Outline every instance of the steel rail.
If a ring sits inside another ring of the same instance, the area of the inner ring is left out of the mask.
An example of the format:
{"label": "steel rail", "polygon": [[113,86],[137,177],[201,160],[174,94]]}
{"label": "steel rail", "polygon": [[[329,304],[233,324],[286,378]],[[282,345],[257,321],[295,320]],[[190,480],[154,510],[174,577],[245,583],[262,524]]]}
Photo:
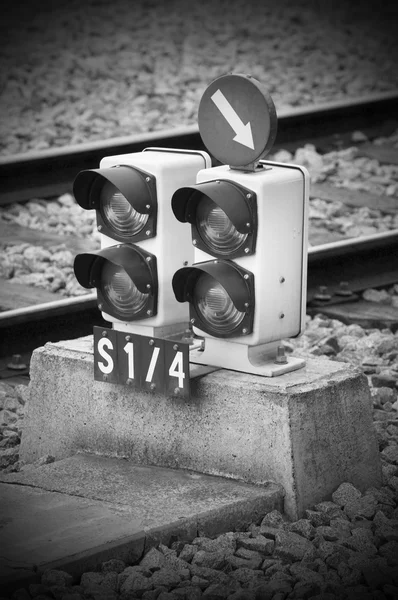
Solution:
{"label": "steel rail", "polygon": [[[71,191],[73,181],[79,171],[83,169],[96,168],[102,156],[140,151],[147,146],[162,146],[171,148],[204,149],[197,125],[179,128],[121,137],[71,146],[21,154],[0,158],[0,205],[18,201],[24,201],[37,197],[50,197]],[[347,133],[360,129],[371,129],[389,121],[397,121],[398,107],[398,91],[330,102],[320,105],[314,105],[278,111],[278,133],[274,148],[297,146],[298,143]]]}
{"label": "steel rail", "polygon": [[[342,301],[340,281],[347,281],[352,292],[356,293],[368,288],[390,285],[398,282],[398,229],[387,233],[376,234],[371,236],[335,242],[309,248],[308,257],[307,301],[312,305],[320,286],[327,286],[332,300],[319,304],[327,305]],[[106,325],[97,306],[96,292],[77,297],[64,299],[25,308],[6,311],[0,314],[0,357],[21,352],[21,348],[28,352],[49,341],[55,341],[91,334],[93,325]]]}

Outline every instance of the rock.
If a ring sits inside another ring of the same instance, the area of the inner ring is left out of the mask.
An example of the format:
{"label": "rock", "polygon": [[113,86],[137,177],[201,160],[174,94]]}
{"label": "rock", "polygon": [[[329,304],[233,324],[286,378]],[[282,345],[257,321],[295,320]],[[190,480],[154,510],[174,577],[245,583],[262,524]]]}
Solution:
{"label": "rock", "polygon": [[126,568],[126,564],[122,560],[118,559],[111,559],[107,561],[106,561],[101,564],[101,570],[106,573],[107,572],[113,572],[120,573]]}
{"label": "rock", "polygon": [[274,556],[284,559],[295,561],[301,560],[307,551],[312,548],[312,543],[305,538],[293,532],[284,532],[282,531],[277,534],[275,539],[276,543],[274,552]]}
{"label": "rock", "polygon": [[214,569],[223,569],[226,563],[226,555],[224,550],[218,551],[209,552],[202,550],[198,550],[195,554],[192,559],[192,563],[199,566],[206,567]]}
{"label": "rock", "polygon": [[363,529],[354,529],[352,532],[352,536],[343,541],[342,545],[348,548],[369,556],[373,556],[377,553],[377,549],[373,542],[373,536],[370,531]]}
{"label": "rock", "polygon": [[319,586],[323,584],[324,579],[322,575],[302,566],[303,565],[299,563],[295,563],[290,566],[290,573],[297,579],[304,582],[309,583],[314,583],[319,585]]}
{"label": "rock", "polygon": [[191,562],[191,561],[195,554],[198,550],[198,546],[195,546],[191,544],[185,544],[179,555],[179,558],[187,562]]}
{"label": "rock", "polygon": [[388,387],[394,389],[396,388],[397,380],[396,376],[389,373],[381,373],[379,374],[375,374],[371,376],[371,380],[372,384],[375,388],[380,387]]}
{"label": "rock", "polygon": [[324,513],[331,519],[343,517],[343,513],[339,505],[334,502],[330,501],[323,501],[314,506],[314,511]]}
{"label": "rock", "polygon": [[306,511],[305,509],[305,515],[307,519],[308,520],[309,520],[313,527],[317,528],[316,527],[324,525],[329,525],[330,519],[330,517],[324,512],[316,511],[307,509]]}
{"label": "rock", "polygon": [[162,568],[166,563],[165,555],[155,548],[151,548],[143,558],[140,562],[140,566],[145,569],[152,571]]}
{"label": "rock", "polygon": [[229,588],[218,583],[214,583],[205,589],[202,597],[208,600],[222,600],[227,598],[232,590]]}
{"label": "rock", "polygon": [[391,298],[387,291],[383,290],[378,290],[370,288],[364,291],[362,295],[363,299],[367,301],[372,302],[383,304],[391,304]]}
{"label": "rock", "polygon": [[104,573],[100,572],[86,572],[82,574],[80,582],[80,586],[84,588],[91,586],[97,586],[101,585],[104,579]]}
{"label": "rock", "polygon": [[[229,580],[228,576],[224,572],[213,569],[204,567],[200,567],[196,565],[191,565],[190,569],[193,577],[195,575],[201,578],[208,580],[210,582],[215,582],[223,584],[227,584]],[[227,560],[234,558],[233,555],[227,556]]]}
{"label": "rock", "polygon": [[398,445],[388,445],[381,453],[382,458],[388,462],[389,463],[398,466]]}
{"label": "rock", "polygon": [[162,568],[159,570],[155,571],[149,580],[151,584],[151,586],[155,588],[159,586],[162,586],[169,590],[174,587],[177,586],[181,579],[178,573],[168,568]]}
{"label": "rock", "polygon": [[320,526],[316,528],[316,532],[317,536],[322,536],[322,538],[326,541],[337,541],[340,537],[338,532],[334,527],[330,526]]}
{"label": "rock", "polygon": [[84,592],[84,597],[90,600],[117,600],[119,596],[118,596],[117,592],[103,585],[97,585],[93,584],[85,587]]}
{"label": "rock", "polygon": [[245,568],[256,570],[261,566],[262,560],[261,558],[260,562],[258,559],[253,560],[233,555],[227,555],[226,558],[227,564],[234,569]]}
{"label": "rock", "polygon": [[314,536],[316,531],[314,527],[311,523],[309,519],[301,519],[288,525],[287,530],[302,536],[308,539],[312,539]]}
{"label": "rock", "polygon": [[231,572],[231,577],[242,584],[246,584],[250,582],[256,582],[263,577],[263,570],[258,570],[241,567],[234,570],[236,571]]}
{"label": "rock", "polygon": [[[154,575],[155,575],[161,571],[156,571],[152,577],[148,578],[138,572],[129,575],[121,586],[120,589],[120,593],[123,595],[142,595],[146,591],[151,589],[156,586],[153,580]],[[162,583],[157,584],[162,586]]]}
{"label": "rock", "polygon": [[19,457],[19,446],[16,446],[8,448],[0,448],[0,468],[5,469],[12,466],[18,461]]}
{"label": "rock", "polygon": [[273,540],[268,539],[261,535],[259,535],[254,538],[247,538],[238,540],[238,546],[249,550],[258,552],[264,555],[269,555],[273,552],[275,544]]}
{"label": "rock", "polygon": [[274,510],[269,513],[265,515],[261,522],[260,527],[269,527],[278,529],[281,528],[285,528],[286,522],[281,513],[277,510]]}
{"label": "rock", "polygon": [[343,561],[338,564],[337,568],[337,572],[340,577],[342,582],[345,587],[354,586],[360,584],[362,580],[362,573],[360,569],[356,568],[351,568]]}
{"label": "rock", "polygon": [[235,552],[235,556],[250,561],[250,563],[254,569],[259,569],[263,561],[263,556],[259,552],[251,550],[241,547]]}
{"label": "rock", "polygon": [[248,589],[244,589],[246,590],[239,590],[235,592],[228,597],[229,600],[257,600],[257,596],[255,592]]}
{"label": "rock", "polygon": [[272,527],[265,525],[261,525],[258,531],[258,534],[262,535],[266,538],[273,540],[275,540],[276,535],[281,529],[285,529],[284,528],[278,528]]}
{"label": "rock", "polygon": [[194,585],[198,587],[203,590],[207,588],[209,586],[209,582],[207,579],[199,577],[195,575],[194,575],[191,580],[192,585]]}
{"label": "rock", "polygon": [[64,571],[60,570],[49,570],[44,572],[41,578],[41,583],[46,586],[50,587],[56,585],[65,587],[66,586],[71,586],[73,581],[72,576],[68,573]]}
{"label": "rock", "polygon": [[375,514],[377,503],[373,497],[369,496],[365,496],[355,500],[356,499],[351,500],[344,505],[344,511],[349,518],[352,519],[371,518]]}
{"label": "rock", "polygon": [[200,537],[196,538],[192,541],[192,545],[197,546],[201,550],[208,552],[215,552],[219,551],[230,552],[234,552],[236,548],[236,541],[233,535],[223,534],[214,539],[210,539],[205,537]]}
{"label": "rock", "polygon": [[142,567],[138,565],[133,565],[135,566],[130,566],[123,570],[118,576],[118,588],[120,589],[122,588],[125,581],[126,581],[128,577],[133,576],[140,575],[144,575],[144,573],[148,573],[148,575],[150,575],[151,571],[147,571]]}
{"label": "rock", "polygon": [[391,541],[379,547],[379,554],[383,557],[385,557],[390,565],[394,566],[398,565],[398,541]]}
{"label": "rock", "polygon": [[362,495],[361,492],[350,483],[348,482],[343,482],[332,495],[333,502],[337,505],[343,507],[349,502],[361,498]]}

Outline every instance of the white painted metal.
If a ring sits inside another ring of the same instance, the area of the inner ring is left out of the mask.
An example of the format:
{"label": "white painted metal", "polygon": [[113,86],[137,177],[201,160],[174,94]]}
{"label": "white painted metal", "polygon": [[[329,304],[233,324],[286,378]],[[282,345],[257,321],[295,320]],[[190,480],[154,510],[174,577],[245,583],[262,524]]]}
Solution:
{"label": "white painted metal", "polygon": [[[215,180],[230,180],[254,191],[257,195],[258,223],[258,233],[255,253],[251,256],[243,256],[233,261],[254,274],[255,304],[253,334],[229,339],[225,344],[223,353],[219,358],[228,363],[227,355],[232,354],[232,348],[240,345],[252,347],[279,341],[284,338],[297,336],[303,331],[305,320],[307,268],[308,174],[304,167],[261,161],[266,168],[255,172],[246,172],[230,169],[227,165],[200,171],[197,177],[197,183]],[[213,256],[195,248],[194,263],[215,260]],[[209,348],[208,339],[217,339],[195,326],[194,332],[205,339]]]}
{"label": "white painted metal", "polygon": [[[158,310],[155,316],[135,322],[123,322],[106,313],[102,313],[106,320],[113,323],[113,328],[120,331],[158,337],[184,330],[189,319],[189,306],[176,301],[171,283],[173,275],[179,268],[192,264],[194,257],[190,228],[176,219],[171,208],[171,197],[178,188],[195,184],[198,171],[211,166],[211,160],[207,152],[182,150],[169,150],[149,148],[142,152],[106,157],[101,160],[100,168],[106,168],[118,165],[127,165],[139,168],[155,176],[156,182],[158,209],[157,220],[157,233],[155,237],[136,243],[143,249],[155,255],[157,259],[158,285]],[[101,248],[118,245],[119,243],[105,235],[101,235]]]}
{"label": "white painted metal", "polygon": [[190,353],[190,362],[197,364],[210,365],[241,372],[270,377],[281,375],[301,368],[305,366],[305,360],[288,355],[286,364],[276,364],[275,359],[277,352],[278,342],[256,346],[249,346],[223,339],[210,338],[206,338],[203,351],[199,350],[195,350]]}

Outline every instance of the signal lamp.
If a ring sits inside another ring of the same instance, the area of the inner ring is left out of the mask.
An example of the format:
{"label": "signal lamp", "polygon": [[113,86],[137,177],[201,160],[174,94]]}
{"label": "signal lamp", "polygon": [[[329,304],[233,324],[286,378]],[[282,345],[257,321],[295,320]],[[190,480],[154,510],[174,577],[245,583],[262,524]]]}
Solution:
{"label": "signal lamp", "polygon": [[106,248],[96,253],[87,253],[76,255],[74,267],[76,277],[81,285],[86,288],[96,287],[98,291],[98,302],[102,311],[118,319],[125,321],[131,321],[150,317],[156,314],[157,308],[158,283],[156,265],[156,257],[138,246],[125,244]]}
{"label": "signal lamp", "polygon": [[256,195],[253,191],[229,181],[217,180],[179,189],[174,194],[172,198],[172,209],[177,219],[182,222],[189,222],[192,226],[192,238],[194,246],[218,258],[234,258],[253,254],[255,249],[257,226],[257,216]]}
{"label": "signal lamp", "polygon": [[136,242],[156,236],[157,201],[156,192],[156,181],[154,176],[136,167],[116,165],[109,168],[86,170],[80,172],[75,179],[73,189],[76,200],[83,209],[97,209],[97,225],[100,232],[116,240],[123,242]]}
{"label": "signal lamp", "polygon": [[224,338],[242,336],[250,334],[253,328],[254,306],[254,278],[253,274],[234,263],[226,260],[217,260],[201,263],[197,263],[193,266],[180,269],[175,273],[172,283],[176,299],[180,302],[189,301],[191,322],[201,330],[217,337]]}

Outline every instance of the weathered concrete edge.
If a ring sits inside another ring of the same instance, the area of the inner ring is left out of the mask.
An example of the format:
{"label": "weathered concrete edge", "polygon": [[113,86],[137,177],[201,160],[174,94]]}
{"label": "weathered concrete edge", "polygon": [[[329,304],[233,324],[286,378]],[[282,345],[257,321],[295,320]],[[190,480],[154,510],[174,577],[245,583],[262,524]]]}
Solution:
{"label": "weathered concrete edge", "polygon": [[243,499],[226,506],[210,510],[157,527],[147,528],[137,533],[115,541],[107,543],[74,555],[38,566],[37,570],[19,569],[15,575],[4,577],[0,576],[0,595],[12,594],[15,590],[26,587],[33,583],[39,583],[42,573],[51,569],[63,570],[71,574],[76,582],[83,572],[90,570],[94,571],[98,569],[99,564],[113,558],[118,558],[128,563],[137,562],[151,547],[155,547],[162,543],[166,545],[174,541],[182,540],[188,543],[200,535],[215,536],[228,531],[238,530],[261,518],[266,514],[276,509],[283,513],[284,492],[283,487],[273,483],[263,487],[259,486],[259,492],[263,491],[263,494],[252,498]]}

